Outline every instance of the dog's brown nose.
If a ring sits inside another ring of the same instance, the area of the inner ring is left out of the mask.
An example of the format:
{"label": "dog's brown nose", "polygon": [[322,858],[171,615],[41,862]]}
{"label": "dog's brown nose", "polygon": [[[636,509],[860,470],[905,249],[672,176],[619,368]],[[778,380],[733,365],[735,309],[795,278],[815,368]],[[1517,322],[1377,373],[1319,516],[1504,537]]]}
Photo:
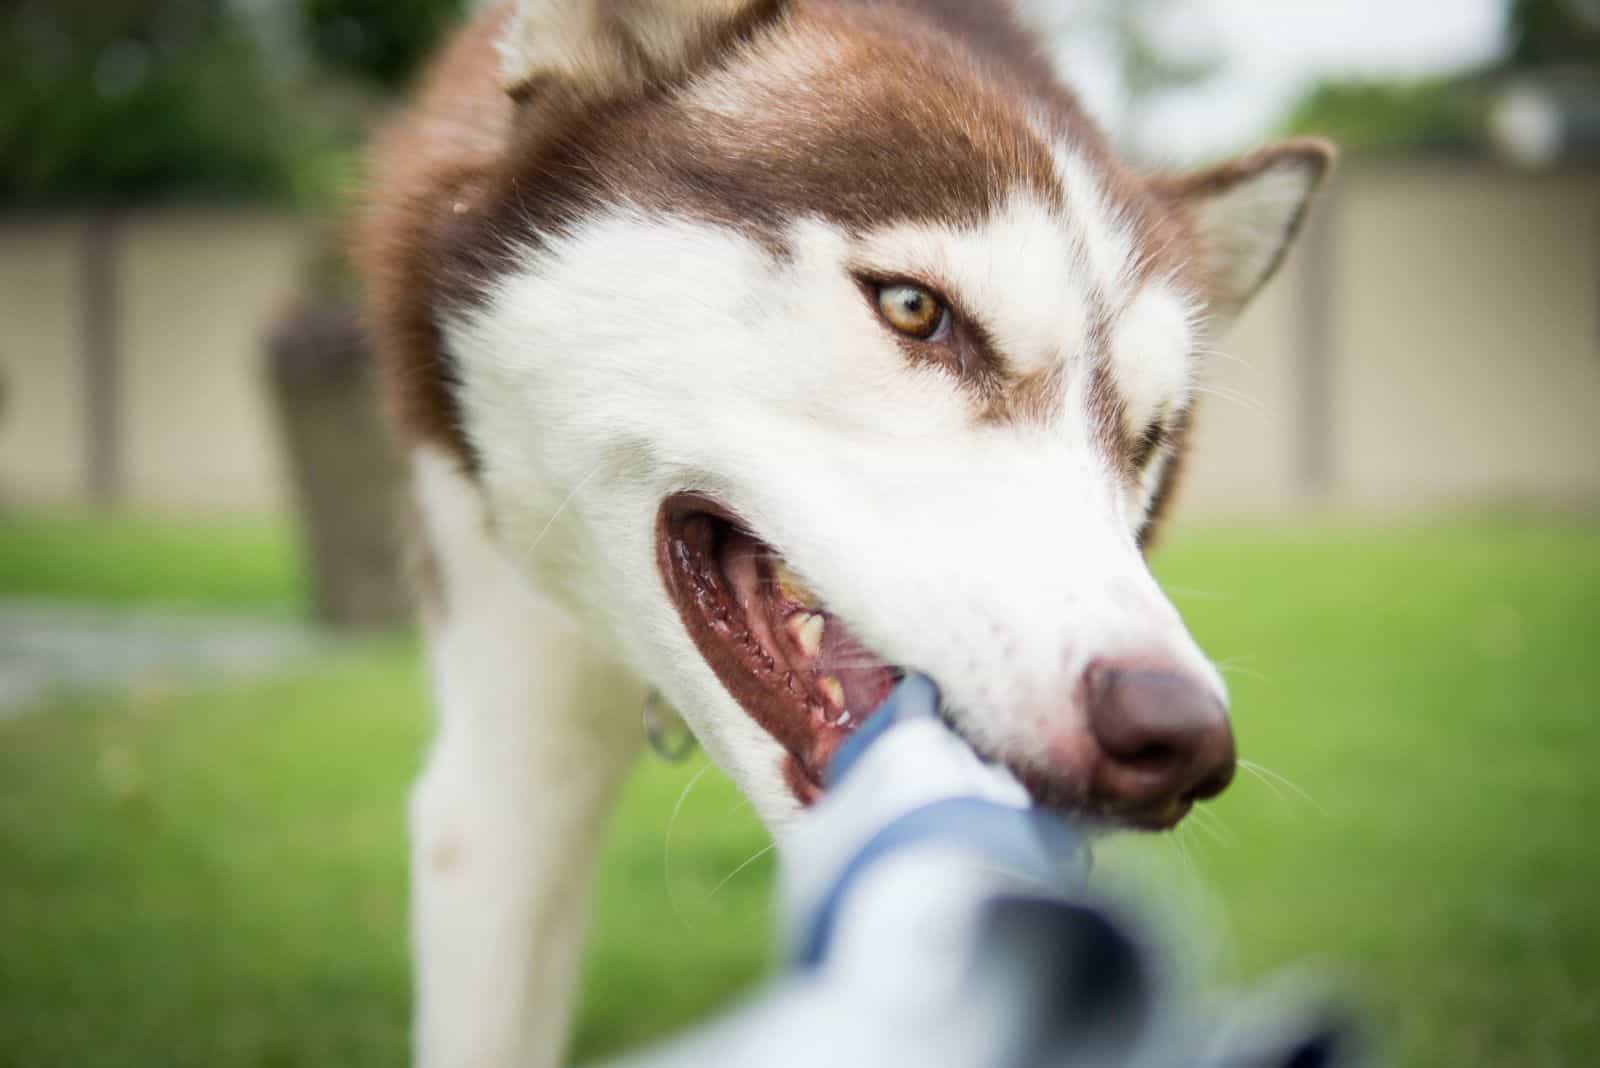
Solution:
{"label": "dog's brown nose", "polygon": [[1101,799],[1119,809],[1170,812],[1187,803],[1216,796],[1230,783],[1235,768],[1235,747],[1225,704],[1206,681],[1172,666],[1096,660],[1085,674],[1085,695],[1090,730],[1102,754],[1094,774],[1094,786]]}

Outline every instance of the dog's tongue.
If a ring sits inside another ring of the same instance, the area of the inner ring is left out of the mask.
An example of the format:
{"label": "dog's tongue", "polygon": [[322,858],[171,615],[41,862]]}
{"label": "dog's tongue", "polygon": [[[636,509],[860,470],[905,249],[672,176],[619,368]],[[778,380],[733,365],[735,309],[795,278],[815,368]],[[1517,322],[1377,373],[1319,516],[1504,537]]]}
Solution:
{"label": "dog's tongue", "polygon": [[[722,547],[722,569],[753,638],[774,663],[777,676],[789,671],[805,696],[803,700],[820,727],[849,729],[859,724],[886,699],[900,676],[859,643],[838,619],[824,609],[807,607],[816,600],[808,592],[787,588],[776,579],[781,563],[764,543],[736,531],[727,536]],[[807,651],[796,638],[796,626],[807,619],[815,629],[820,618],[821,632],[814,652]]]}
{"label": "dog's tongue", "polygon": [[782,621],[773,615],[773,585],[768,576],[770,572],[770,551],[760,542],[741,532],[727,534],[722,550],[721,566],[733,593],[737,608],[758,645],[780,666],[786,661],[774,630]]}
{"label": "dog's tongue", "polygon": [[888,697],[902,675],[881,662],[852,635],[846,626],[830,615],[821,651],[817,659],[818,669],[839,680],[844,696],[844,705],[852,719],[845,726],[857,726],[874,712]]}

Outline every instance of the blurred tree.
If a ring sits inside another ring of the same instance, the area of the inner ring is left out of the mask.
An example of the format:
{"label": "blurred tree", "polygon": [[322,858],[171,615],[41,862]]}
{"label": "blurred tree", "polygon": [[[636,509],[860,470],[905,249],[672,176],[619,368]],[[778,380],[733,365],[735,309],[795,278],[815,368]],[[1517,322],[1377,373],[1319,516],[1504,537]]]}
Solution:
{"label": "blurred tree", "polygon": [[291,199],[319,206],[346,183],[352,155],[373,109],[371,95],[401,86],[461,8],[464,0],[297,0],[290,6],[229,0],[22,0],[0,23],[0,208],[33,208],[80,204],[115,206],[178,198]]}
{"label": "blurred tree", "polygon": [[23,0],[13,17],[0,22],[0,205],[31,207],[73,202],[128,203],[178,195],[262,197],[286,194],[293,176],[280,113],[273,107],[258,50],[223,0]]}
{"label": "blurred tree", "polygon": [[1497,98],[1497,91],[1510,81],[1559,79],[1570,84],[1573,78],[1588,86],[1590,94],[1600,91],[1592,82],[1600,73],[1600,0],[1512,0],[1507,10],[1508,49],[1498,62],[1466,74],[1414,82],[1337,82],[1320,85],[1303,99],[1286,123],[1290,131],[1330,135],[1351,150],[1480,151],[1485,139],[1486,113]]}
{"label": "blurred tree", "polygon": [[449,25],[461,15],[463,0],[298,0],[303,34],[315,58],[329,69],[364,79],[389,90],[403,86]]}
{"label": "blurred tree", "polygon": [[1504,61],[1504,68],[1517,70],[1545,68],[1555,66],[1600,66],[1600,3],[1595,0],[1513,0],[1509,17],[1511,48]]}
{"label": "blurred tree", "polygon": [[[1205,13],[1190,0],[1055,0],[1025,8],[1051,39],[1064,46],[1078,89],[1092,110],[1127,152],[1137,157],[1144,147],[1140,140],[1149,109],[1162,95],[1199,86],[1214,77],[1220,70]],[[1087,68],[1106,68],[1105,92],[1094,93],[1094,78],[1081,80]]]}
{"label": "blurred tree", "polygon": [[1115,28],[1122,79],[1130,97],[1130,108],[1135,112],[1152,97],[1162,93],[1191,88],[1206,82],[1217,74],[1219,66],[1214,56],[1207,54],[1181,54],[1168,42],[1162,41],[1157,28],[1168,23],[1176,6],[1175,0],[1124,0],[1110,5],[1108,16]]}
{"label": "blurred tree", "polygon": [[1414,82],[1335,82],[1319,85],[1300,101],[1285,124],[1289,132],[1331,137],[1347,150],[1375,151],[1409,149],[1446,153],[1471,150],[1479,141],[1481,124],[1480,92],[1457,81],[1443,79]]}
{"label": "blurred tree", "polygon": [[[302,298],[284,311],[268,333],[268,367],[300,507],[304,545],[318,619],[338,627],[399,626],[410,619],[405,568],[392,519],[403,481],[382,426],[371,351],[355,307],[353,278],[344,262],[342,237],[330,227],[307,268]],[[328,76],[366,92],[393,92],[405,84],[464,6],[462,0],[294,0],[290,35],[305,45],[312,77],[324,79],[315,92],[323,107],[330,100]]]}

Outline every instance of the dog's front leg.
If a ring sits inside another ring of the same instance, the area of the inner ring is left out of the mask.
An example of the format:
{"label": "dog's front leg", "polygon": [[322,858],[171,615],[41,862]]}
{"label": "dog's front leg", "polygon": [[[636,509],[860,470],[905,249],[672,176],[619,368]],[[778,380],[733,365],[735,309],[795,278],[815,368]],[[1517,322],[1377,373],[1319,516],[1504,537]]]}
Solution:
{"label": "dog's front leg", "polygon": [[412,928],[416,974],[415,1050],[421,1068],[542,1068],[560,1063],[568,1032],[586,924],[592,871],[610,803],[637,747],[641,689],[574,630],[564,616],[529,587],[489,532],[476,491],[454,468],[423,456],[416,469],[425,538],[437,572],[437,597],[424,613],[439,718],[437,738],[412,800]]}

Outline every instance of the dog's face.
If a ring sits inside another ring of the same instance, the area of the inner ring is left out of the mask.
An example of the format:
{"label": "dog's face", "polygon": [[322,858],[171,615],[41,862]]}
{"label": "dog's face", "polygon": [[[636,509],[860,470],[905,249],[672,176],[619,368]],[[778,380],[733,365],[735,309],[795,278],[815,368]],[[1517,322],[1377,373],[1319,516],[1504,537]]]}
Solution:
{"label": "dog's face", "polygon": [[[1320,145],[1294,145],[1188,180],[1148,182],[1123,170],[1077,111],[1030,68],[1016,71],[892,5],[815,4],[769,11],[713,49],[696,35],[696,67],[637,94],[594,105],[569,96],[578,132],[530,132],[524,158],[469,211],[482,279],[476,297],[446,317],[445,343],[458,372],[457,402],[501,538],[539,583],[597,629],[671,701],[771,823],[813,797],[837,743],[884,699],[902,670],[926,672],[941,686],[952,723],[983,752],[1004,760],[1044,799],[1107,822],[1164,828],[1226,784],[1234,761],[1221,682],[1148,572],[1141,546],[1178,469],[1204,349],[1275,265],[1328,158]],[[707,4],[719,20],[744,5]]]}

